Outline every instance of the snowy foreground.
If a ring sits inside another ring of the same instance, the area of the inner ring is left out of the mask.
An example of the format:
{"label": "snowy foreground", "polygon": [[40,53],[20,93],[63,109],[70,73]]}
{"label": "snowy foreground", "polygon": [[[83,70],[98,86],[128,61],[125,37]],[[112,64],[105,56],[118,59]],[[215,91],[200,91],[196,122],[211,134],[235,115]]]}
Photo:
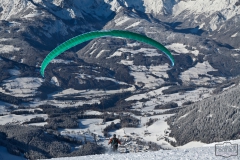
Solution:
{"label": "snowy foreground", "polygon": [[[95,160],[239,160],[240,156],[232,156],[227,158],[227,157],[216,156],[215,153],[215,146],[216,145],[212,144],[211,145],[207,145],[204,147],[185,149],[164,150],[162,150],[154,152],[131,153],[124,154],[118,153],[117,154],[109,153],[102,155],[95,155],[78,157],[68,158],[70,157],[62,158],[54,158],[50,160],[90,160],[88,159]],[[238,144],[240,144],[240,141],[238,141]],[[239,149],[238,152],[239,154]]]}
{"label": "snowy foreground", "polygon": [[[94,155],[69,158],[71,157],[61,158],[54,158],[50,160],[90,160],[88,159],[95,160],[145,160],[239,160],[240,156],[232,156],[227,158],[227,157],[216,156],[215,153],[215,143],[211,143],[213,144],[209,144],[202,146],[204,147],[193,148],[183,149],[163,150],[158,151],[154,152],[131,153],[122,154],[120,153],[115,154],[110,152],[103,155]],[[240,140],[235,140],[237,141],[229,141],[233,144],[240,144]],[[240,149],[238,147],[238,154]]]}
{"label": "snowy foreground", "polygon": [[[76,157],[55,158],[49,159],[47,160],[156,160],[208,160],[238,160],[240,159],[240,155],[236,156],[226,157],[216,156],[215,153],[215,144],[220,144],[218,143],[214,143],[210,144],[207,144],[202,147],[183,149],[185,147],[181,147],[182,149],[177,148],[172,150],[162,150],[154,152],[129,153],[123,153],[125,154],[119,153],[112,153],[109,151],[108,153],[101,155],[95,155]],[[5,147],[0,147],[0,160],[26,160],[22,157],[14,156],[9,154],[6,149]],[[233,144],[236,144],[240,145],[240,140],[235,140],[233,141],[229,141]],[[196,143],[191,143],[191,146],[187,146],[190,147],[194,147],[194,144],[198,144]],[[238,154],[240,150],[238,146]],[[221,145],[224,142],[220,142]]]}

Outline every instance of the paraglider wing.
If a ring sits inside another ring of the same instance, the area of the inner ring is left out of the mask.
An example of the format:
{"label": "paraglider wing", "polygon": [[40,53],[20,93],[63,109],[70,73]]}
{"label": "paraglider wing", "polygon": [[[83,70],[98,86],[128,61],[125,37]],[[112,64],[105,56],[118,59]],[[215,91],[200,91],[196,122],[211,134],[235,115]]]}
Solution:
{"label": "paraglider wing", "polygon": [[168,49],[158,42],[150,38],[143,35],[127,31],[117,30],[112,30],[108,31],[96,31],[90,32],[77,36],[66,41],[57,47],[48,54],[42,63],[40,71],[42,76],[44,77],[44,73],[45,69],[50,62],[56,57],[65,51],[77,45],[82,43],[96,38],[109,36],[125,38],[131,39],[146,43],[153,46],[157,48],[166,54],[171,61],[173,67],[174,65],[174,59],[172,55]]}

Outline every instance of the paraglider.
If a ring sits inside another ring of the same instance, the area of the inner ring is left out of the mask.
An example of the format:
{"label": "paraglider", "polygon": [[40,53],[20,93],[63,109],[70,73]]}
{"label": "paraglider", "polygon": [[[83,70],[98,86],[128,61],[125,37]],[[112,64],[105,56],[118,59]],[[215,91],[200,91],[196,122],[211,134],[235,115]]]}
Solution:
{"label": "paraglider", "polygon": [[77,45],[82,43],[96,38],[109,36],[114,37],[118,37],[131,39],[146,43],[153,46],[157,48],[166,54],[171,61],[173,67],[174,65],[174,59],[172,55],[168,49],[158,42],[146,36],[128,31],[116,30],[111,30],[109,31],[96,31],[85,33],[70,39],[60,45],[50,52],[45,58],[41,65],[41,67],[40,71],[42,76],[44,77],[44,73],[45,69],[50,62],[56,57],[65,51]]}
{"label": "paraglider", "polygon": [[116,139],[116,134],[113,134],[113,139],[112,137],[108,143],[108,145],[111,144],[112,149],[115,153],[116,152],[118,148],[118,144],[122,145],[121,144],[121,143],[119,139],[117,137]]}

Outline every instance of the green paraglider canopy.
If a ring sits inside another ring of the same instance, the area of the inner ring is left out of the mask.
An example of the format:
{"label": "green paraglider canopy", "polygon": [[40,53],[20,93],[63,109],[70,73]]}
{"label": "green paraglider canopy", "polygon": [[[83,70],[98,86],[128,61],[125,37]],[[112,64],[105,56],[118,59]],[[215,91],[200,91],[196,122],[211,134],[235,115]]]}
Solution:
{"label": "green paraglider canopy", "polygon": [[86,33],[75,37],[68,40],[61,44],[49,53],[45,58],[41,65],[41,67],[40,71],[42,76],[44,77],[44,72],[48,64],[56,57],[65,51],[77,45],[82,43],[96,38],[109,36],[116,37],[126,38],[135,40],[146,43],[153,46],[157,48],[166,54],[171,61],[173,67],[174,65],[174,59],[172,55],[168,49],[158,42],[146,36],[128,31],[116,30],[111,30],[109,31],[95,31]]}

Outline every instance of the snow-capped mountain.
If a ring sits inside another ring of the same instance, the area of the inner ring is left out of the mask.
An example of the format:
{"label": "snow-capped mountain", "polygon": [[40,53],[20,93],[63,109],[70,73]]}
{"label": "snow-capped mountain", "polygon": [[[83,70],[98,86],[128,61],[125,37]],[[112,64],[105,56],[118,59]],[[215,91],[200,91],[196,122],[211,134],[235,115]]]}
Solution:
{"label": "snow-capped mountain", "polygon": [[[4,0],[1,0],[2,12],[1,19],[6,20],[15,17],[20,17],[19,13],[26,14],[28,14],[28,18],[35,15],[36,16],[42,13],[36,12],[36,6],[40,6],[45,8],[46,10],[51,12],[55,15],[65,19],[80,18],[84,18],[83,14],[88,14],[93,16],[97,18],[105,18],[109,16],[113,12],[118,12],[121,7],[132,7],[142,12],[149,13],[163,14],[165,9],[169,11],[175,2],[173,1],[166,2],[161,0],[160,1],[140,0],[135,1],[131,0],[84,0],[80,1],[76,0],[68,0],[70,1],[62,0],[55,0],[51,1],[41,0],[30,0],[32,1],[24,0],[16,0],[12,2]],[[28,13],[26,13],[26,10],[29,10]]]}
{"label": "snow-capped mountain", "polygon": [[[240,21],[240,0],[109,0],[0,0],[0,120],[0,144],[7,148],[10,153],[30,159],[61,157],[69,157],[104,153],[109,136],[116,132],[124,144],[119,148],[122,153],[153,151],[161,149],[173,149],[182,145],[187,145],[193,141],[208,143],[218,141],[226,141],[239,138],[238,132],[239,122],[239,107],[238,98],[233,99],[238,93],[239,87],[240,63],[240,35],[239,31]],[[112,29],[126,30],[145,35],[161,43],[169,49],[175,58],[175,66],[171,68],[169,59],[160,51],[148,45],[129,39],[106,37],[92,40],[72,48],[55,58],[47,68],[45,74],[45,79],[40,76],[39,69],[42,61],[49,52],[63,42],[80,34],[96,30],[114,30]],[[222,132],[221,127],[229,132]],[[223,118],[227,118],[226,124]]]}

